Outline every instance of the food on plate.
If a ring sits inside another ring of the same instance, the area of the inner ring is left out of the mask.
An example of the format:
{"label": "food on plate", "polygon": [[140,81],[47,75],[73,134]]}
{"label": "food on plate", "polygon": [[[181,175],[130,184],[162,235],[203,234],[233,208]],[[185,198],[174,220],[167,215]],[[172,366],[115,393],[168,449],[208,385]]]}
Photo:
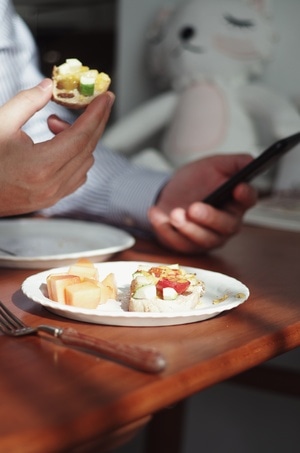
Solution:
{"label": "food on plate", "polygon": [[83,308],[89,308],[94,309],[99,305],[101,296],[101,287],[95,282],[84,280],[80,282],[66,286],[65,291],[65,301],[66,305],[70,305]]}
{"label": "food on plate", "polygon": [[100,282],[99,283],[102,289],[101,297],[103,300],[103,302],[109,299],[114,299],[114,301],[117,297],[117,287],[114,273],[110,273]]}
{"label": "food on plate", "polygon": [[74,275],[78,276],[82,278],[91,278],[97,280],[99,277],[97,268],[95,267],[93,263],[86,259],[79,259],[75,264],[70,266],[68,273]]}
{"label": "food on plate", "polygon": [[81,61],[76,58],[69,58],[62,64],[58,66],[54,66],[52,71],[53,89],[52,100],[59,104],[72,109],[79,109],[84,108],[97,96],[107,91],[110,85],[111,81],[110,77],[104,72],[100,72],[96,69],[90,69],[88,66],[84,66]]}
{"label": "food on plate", "polygon": [[[128,281],[129,292],[126,296],[126,303],[130,312],[179,312],[188,311],[196,307],[200,302],[205,290],[205,284],[198,279],[195,273],[188,272],[177,264],[169,265],[145,265],[141,264],[132,275],[132,279]],[[87,259],[80,259],[70,266],[67,272],[48,275],[47,280],[48,295],[51,300],[75,307],[94,309],[110,300],[118,301],[118,291],[115,274],[111,272],[103,278],[99,278],[100,269]]]}
{"label": "food on plate", "polygon": [[205,286],[203,282],[198,279],[194,273],[188,273],[177,264],[172,265],[162,265],[150,267],[140,266],[133,275],[130,287],[130,292],[129,311],[142,312],[173,312],[190,310],[196,307],[205,291]]}
{"label": "food on plate", "polygon": [[70,285],[72,285],[81,281],[79,276],[64,274],[57,274],[55,275],[49,275],[47,278],[47,286],[49,298],[52,300],[65,303],[65,288]]}
{"label": "food on plate", "polygon": [[67,273],[63,274],[50,274],[46,279],[48,294],[49,298],[54,301],[73,306],[84,308],[94,309],[100,304],[106,303],[110,299],[116,300],[117,294],[117,288],[114,273],[108,274],[103,280],[99,280],[98,270],[93,263],[86,259],[80,259],[75,264],[70,266]]}

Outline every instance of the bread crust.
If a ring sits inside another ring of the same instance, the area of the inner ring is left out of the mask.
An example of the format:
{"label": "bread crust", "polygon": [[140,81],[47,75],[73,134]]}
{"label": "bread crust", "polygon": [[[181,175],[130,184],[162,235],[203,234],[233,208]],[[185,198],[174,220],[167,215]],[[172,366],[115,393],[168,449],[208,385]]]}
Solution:
{"label": "bread crust", "polygon": [[191,310],[195,308],[199,304],[200,300],[199,290],[195,289],[190,292],[186,294],[177,296],[176,300],[165,300],[157,298],[151,299],[135,299],[131,297],[129,304],[129,312],[143,312],[162,313],[183,312]]}

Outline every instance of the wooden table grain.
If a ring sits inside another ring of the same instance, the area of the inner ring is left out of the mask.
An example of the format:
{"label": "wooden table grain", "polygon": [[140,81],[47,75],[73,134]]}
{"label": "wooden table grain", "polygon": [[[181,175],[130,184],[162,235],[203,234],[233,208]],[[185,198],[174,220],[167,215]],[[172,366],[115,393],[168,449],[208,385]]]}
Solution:
{"label": "wooden table grain", "polygon": [[190,324],[164,327],[121,327],[90,324],[73,321],[53,314],[24,296],[20,288],[25,277],[40,271],[32,269],[0,269],[0,299],[25,322],[31,325],[50,323],[61,327],[70,326],[81,332],[101,338],[156,347],[165,355],[167,362],[166,370],[158,375],[143,373],[84,351],[61,346],[57,340],[35,336],[16,338],[0,335],[0,431],[1,451],[29,453],[106,451],[126,441],[156,413],[210,386],[223,381],[300,345],[299,261],[300,239],[299,233],[244,226],[241,232],[221,249],[202,256],[185,256],[167,251],[152,241],[138,240],[134,247],[115,256],[113,260],[126,260],[174,263],[206,269],[227,274],[245,283],[250,288],[250,297],[243,305],[209,320]]}

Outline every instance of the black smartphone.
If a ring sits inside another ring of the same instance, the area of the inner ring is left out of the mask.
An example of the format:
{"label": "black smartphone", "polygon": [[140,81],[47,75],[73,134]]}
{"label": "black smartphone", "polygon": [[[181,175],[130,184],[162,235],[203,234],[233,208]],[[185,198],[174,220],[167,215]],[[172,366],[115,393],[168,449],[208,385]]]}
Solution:
{"label": "black smartphone", "polygon": [[242,182],[248,182],[266,170],[283,155],[300,143],[300,132],[293,135],[277,141],[263,152],[249,164],[243,168],[203,200],[206,203],[218,208],[220,208],[227,202],[232,198],[232,192],[236,185]]}

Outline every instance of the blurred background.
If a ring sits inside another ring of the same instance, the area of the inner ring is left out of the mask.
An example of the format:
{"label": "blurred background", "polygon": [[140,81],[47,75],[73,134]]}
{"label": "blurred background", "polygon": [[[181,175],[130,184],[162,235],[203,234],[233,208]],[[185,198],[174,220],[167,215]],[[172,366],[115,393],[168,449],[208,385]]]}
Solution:
{"label": "blurred background", "polygon": [[116,10],[117,0],[85,0],[84,2],[76,0],[13,0],[17,10],[29,26],[35,38],[40,50],[41,64],[43,71],[48,77],[51,73],[53,64],[60,64],[67,58],[76,57],[83,60],[88,65],[110,72],[114,64],[116,27]]}
{"label": "blurred background", "polygon": [[[116,115],[121,116],[153,94],[153,89],[145,59],[145,35],[147,27],[160,7],[168,5],[176,5],[182,0],[84,0],[84,2],[77,0],[13,0],[17,10],[28,24],[39,46],[42,68],[46,75],[50,75],[53,64],[58,64],[66,58],[76,54],[77,58],[82,58],[86,64],[107,72],[113,76],[113,87],[117,94],[115,106]],[[267,0],[272,6],[275,26],[278,31],[276,38],[277,42],[273,58],[265,69],[263,79],[271,88],[279,91],[297,102],[300,97],[299,78],[300,66],[299,36],[300,0]]]}

